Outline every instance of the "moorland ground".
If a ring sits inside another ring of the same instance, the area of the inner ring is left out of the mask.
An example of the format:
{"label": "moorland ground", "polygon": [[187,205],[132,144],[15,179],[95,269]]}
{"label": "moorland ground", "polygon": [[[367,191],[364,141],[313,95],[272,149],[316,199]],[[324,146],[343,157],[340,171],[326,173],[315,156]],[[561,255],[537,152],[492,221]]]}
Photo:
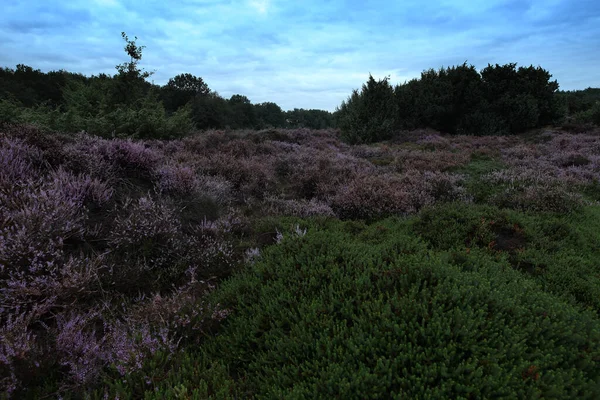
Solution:
{"label": "moorland ground", "polygon": [[206,131],[176,141],[105,139],[86,134],[51,134],[27,125],[5,125],[0,134],[0,382],[5,398],[228,398],[597,398],[600,391],[600,130],[577,134],[542,128],[519,136],[446,136],[430,130],[400,132],[387,141],[372,145],[349,145],[340,141],[337,130]]}

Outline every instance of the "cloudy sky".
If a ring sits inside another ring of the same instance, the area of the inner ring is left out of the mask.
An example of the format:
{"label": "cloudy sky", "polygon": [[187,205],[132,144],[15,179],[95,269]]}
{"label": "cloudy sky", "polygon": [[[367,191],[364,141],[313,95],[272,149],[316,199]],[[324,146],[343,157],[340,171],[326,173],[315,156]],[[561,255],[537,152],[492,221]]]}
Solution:
{"label": "cloudy sky", "polygon": [[402,1],[356,0],[222,0],[183,0],[171,2],[151,0],[78,0],[66,1],[44,0],[2,0],[0,19],[0,66],[13,68],[20,63],[45,71],[62,69],[86,74],[115,73],[115,65],[127,60],[120,32],[124,31],[140,45],[145,45],[141,67],[156,73],[152,78],[156,84],[165,84],[171,76],[188,72],[203,78],[211,88],[227,98],[236,93],[248,96],[253,103],[274,101],[284,109],[315,108],[333,111],[352,91],[367,80],[369,73],[378,79],[389,75],[393,84],[417,77],[423,69],[460,64],[466,61],[481,69],[488,64],[516,62],[520,65],[540,65],[551,72],[562,88],[567,90],[600,87],[600,0],[406,0]]}

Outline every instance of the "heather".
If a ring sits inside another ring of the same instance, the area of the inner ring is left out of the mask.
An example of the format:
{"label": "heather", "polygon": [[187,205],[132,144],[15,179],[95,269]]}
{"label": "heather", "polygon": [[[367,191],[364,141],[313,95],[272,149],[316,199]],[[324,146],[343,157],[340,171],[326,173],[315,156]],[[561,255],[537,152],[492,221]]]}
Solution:
{"label": "heather", "polygon": [[237,398],[291,397],[400,398],[594,398],[599,389],[599,308],[600,138],[598,131],[576,134],[557,129],[542,129],[520,136],[445,135],[430,129],[399,131],[379,144],[348,145],[339,131],[331,129],[208,130],[174,140],[103,138],[89,133],[57,134],[30,125],[4,125],[0,131],[0,384],[5,398]]}

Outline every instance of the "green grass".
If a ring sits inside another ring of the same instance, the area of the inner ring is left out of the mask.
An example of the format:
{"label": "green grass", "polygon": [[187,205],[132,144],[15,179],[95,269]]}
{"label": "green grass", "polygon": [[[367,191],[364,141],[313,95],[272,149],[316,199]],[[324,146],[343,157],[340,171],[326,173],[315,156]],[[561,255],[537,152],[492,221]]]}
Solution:
{"label": "green grass", "polygon": [[[364,399],[370,398],[459,399],[500,398],[596,398],[600,390],[600,322],[598,318],[600,281],[596,279],[600,254],[600,207],[590,207],[575,215],[527,214],[488,206],[447,204],[425,210],[419,216],[407,219],[392,218],[372,223],[326,219],[268,219],[260,229],[284,231],[284,242],[266,247],[261,261],[238,272],[212,295],[211,300],[233,310],[218,334],[197,345],[192,345],[169,361],[160,354],[136,376],[106,381],[107,390],[123,399],[134,398],[284,398],[288,399],[317,398]],[[303,238],[290,234],[295,223],[309,231]]]}

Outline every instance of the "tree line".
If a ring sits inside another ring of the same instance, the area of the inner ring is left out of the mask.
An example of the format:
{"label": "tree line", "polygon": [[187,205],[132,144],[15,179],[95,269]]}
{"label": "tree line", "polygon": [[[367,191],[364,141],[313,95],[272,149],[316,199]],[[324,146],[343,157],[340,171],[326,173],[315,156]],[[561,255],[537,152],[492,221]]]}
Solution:
{"label": "tree line", "polygon": [[253,103],[244,95],[236,94],[227,99],[212,90],[202,78],[188,73],[179,74],[161,86],[147,81],[154,74],[138,67],[144,49],[122,31],[128,61],[116,66],[117,73],[87,76],[62,70],[45,73],[21,63],[14,68],[0,68],[0,123],[32,123],[51,130],[73,132],[82,130],[101,136],[124,136],[138,138],[174,138],[183,136],[194,130],[217,129],[309,128],[316,129],[339,127],[343,138],[350,143],[368,143],[391,138],[399,131],[428,127],[449,134],[489,135],[494,134],[519,134],[529,129],[565,123],[576,130],[600,123],[600,89],[590,88],[578,91],[560,91],[558,83],[547,70],[540,67],[517,67],[516,63],[489,65],[480,71],[468,64],[423,71],[418,78],[393,86],[387,78],[376,80],[371,76],[360,90],[356,89],[334,112],[300,109],[284,111],[274,102]]}
{"label": "tree line", "polygon": [[34,123],[50,130],[73,132],[82,130],[102,136],[124,136],[140,138],[178,138],[193,130],[216,129],[229,129],[300,128],[323,129],[333,127],[335,123],[332,113],[321,110],[294,109],[286,112],[274,102],[253,103],[244,95],[236,94],[227,99],[212,90],[202,78],[188,73],[179,74],[161,86],[146,81],[154,73],[142,70],[139,65],[144,47],[136,44],[137,37],[133,39],[122,33],[129,60],[116,66],[117,73],[113,75],[103,74],[87,76],[62,70],[45,73],[21,63],[14,68],[0,68],[0,123]]}
{"label": "tree line", "polygon": [[490,65],[479,71],[472,65],[464,64],[456,66],[423,71],[420,77],[395,86],[389,83],[389,78],[375,80],[371,75],[360,91],[356,89],[337,109],[338,124],[345,140],[351,143],[367,143],[390,139],[397,131],[421,128],[432,128],[444,133],[478,135],[518,134],[533,128],[561,124],[567,118],[575,122],[600,124],[600,89],[587,89],[583,91],[560,92],[558,83],[547,70],[540,67],[517,67],[516,63]]}

